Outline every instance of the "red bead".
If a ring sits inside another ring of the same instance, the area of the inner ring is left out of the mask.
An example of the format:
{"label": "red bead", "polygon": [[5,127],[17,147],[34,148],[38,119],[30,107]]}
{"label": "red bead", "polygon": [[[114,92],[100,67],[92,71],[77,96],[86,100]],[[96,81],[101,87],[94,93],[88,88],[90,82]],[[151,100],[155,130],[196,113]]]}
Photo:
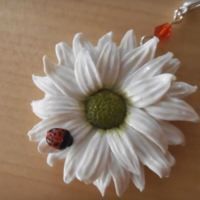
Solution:
{"label": "red bead", "polygon": [[73,141],[73,138],[68,130],[63,129],[59,128],[54,128],[52,129],[47,132],[46,139],[47,143],[51,146],[57,149],[60,149],[61,150],[67,147],[72,145]]}
{"label": "red bead", "polygon": [[170,23],[165,23],[161,25],[155,27],[154,34],[156,36],[161,40],[169,38],[171,36],[172,26]]}

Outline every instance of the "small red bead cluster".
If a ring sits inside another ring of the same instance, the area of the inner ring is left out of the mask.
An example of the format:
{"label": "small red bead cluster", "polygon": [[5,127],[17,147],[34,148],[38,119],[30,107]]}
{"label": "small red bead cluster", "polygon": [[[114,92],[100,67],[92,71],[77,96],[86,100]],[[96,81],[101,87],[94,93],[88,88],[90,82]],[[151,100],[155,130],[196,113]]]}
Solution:
{"label": "small red bead cluster", "polygon": [[155,27],[154,31],[154,35],[156,36],[161,40],[167,39],[171,36],[172,28],[172,24],[170,23],[165,23],[161,25]]}

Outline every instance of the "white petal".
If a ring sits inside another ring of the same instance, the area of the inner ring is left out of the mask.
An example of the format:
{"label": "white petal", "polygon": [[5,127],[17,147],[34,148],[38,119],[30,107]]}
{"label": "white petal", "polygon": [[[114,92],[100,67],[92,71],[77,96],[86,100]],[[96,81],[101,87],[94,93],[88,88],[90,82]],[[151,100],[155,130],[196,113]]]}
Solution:
{"label": "white petal", "polygon": [[96,57],[97,57],[95,48],[93,47],[92,43],[91,43],[86,39],[82,33],[78,33],[74,36],[73,41],[73,49],[74,55],[76,58],[83,49],[88,51],[94,63],[96,61]]}
{"label": "white petal", "polygon": [[175,74],[179,68],[181,63],[180,62],[177,58],[174,58],[169,61],[169,62],[164,68],[163,72],[166,73],[170,73]]}
{"label": "white petal", "polygon": [[75,111],[77,112],[81,112],[82,107],[78,103],[76,100],[71,98],[67,96],[48,96],[41,100],[34,101],[31,103],[33,111],[37,116],[43,119],[53,116],[68,113],[68,114]]}
{"label": "white petal", "polygon": [[100,52],[104,49],[106,45],[113,43],[112,42],[113,33],[111,32],[109,32],[103,36],[98,40],[97,47],[96,48],[99,54],[100,54]]}
{"label": "white petal", "polygon": [[73,138],[73,144],[77,144],[81,142],[81,141],[85,139],[92,129],[92,127],[88,122],[83,119],[82,118],[82,117],[77,116],[73,119],[69,120],[57,127],[60,128],[67,129],[69,131]]}
{"label": "white petal", "polygon": [[154,58],[158,41],[159,40],[155,37],[146,42],[145,44],[134,49],[130,52],[129,53],[124,55],[121,59],[121,68],[119,82],[120,82],[128,75],[126,74],[132,73],[138,69],[145,64],[145,63]]}
{"label": "white petal", "polygon": [[94,91],[95,91],[101,88],[102,86],[102,82],[98,71],[88,52],[84,50],[82,50],[79,54],[76,60],[75,65],[75,77],[78,85],[83,94],[87,95]]}
{"label": "white petal", "polygon": [[[140,168],[139,170],[140,164],[138,158],[132,145],[128,139],[126,135],[126,133],[121,133],[117,131],[118,130],[111,132],[109,129],[106,134],[108,143],[113,154],[120,164],[127,170],[133,173],[138,174],[139,174]],[[126,130],[127,132],[130,130]]]}
{"label": "white petal", "polygon": [[141,164],[140,169],[140,174],[139,175],[135,174],[132,175],[132,180],[136,187],[141,191],[143,191],[145,186],[145,177],[144,172],[144,168]]}
{"label": "white petal", "polygon": [[130,173],[122,168],[119,163],[118,160],[116,160],[113,156],[112,158],[112,162],[110,166],[110,170],[111,174],[115,187],[116,193],[118,197],[121,197],[123,193],[124,193],[128,186],[130,181]]}
{"label": "white petal", "polygon": [[131,82],[142,79],[150,78],[154,76],[158,75],[162,73],[166,66],[168,66],[168,65],[172,58],[173,54],[171,53],[167,53],[163,55],[153,59],[148,62],[136,71],[127,75],[127,76],[123,83],[123,86],[131,84]]}
{"label": "white petal", "polygon": [[76,177],[80,180],[83,181],[92,182],[96,180],[102,173],[105,169],[106,171],[109,155],[110,154],[109,147],[106,140],[106,136],[98,132],[93,132],[94,136],[92,137],[90,141],[87,145],[82,153],[82,157],[77,167],[76,173]]}
{"label": "white petal", "polygon": [[44,138],[39,142],[38,147],[38,151],[41,153],[47,153],[56,152],[59,151],[54,148],[48,145],[46,141],[46,138]]}
{"label": "white petal", "polygon": [[77,144],[81,142],[83,140],[84,140],[87,135],[91,132],[92,128],[92,127],[86,120],[85,122],[82,118],[78,118],[78,117],[70,121],[66,122],[66,124],[64,125],[67,130],[69,130],[74,140],[73,144]]}
{"label": "white petal", "polygon": [[79,162],[79,158],[80,159],[82,155],[81,153],[81,149],[83,149],[83,147],[79,145],[80,146],[76,146],[76,148],[73,147],[69,149],[69,151],[64,164],[64,169],[63,178],[64,182],[68,184],[75,179],[75,177],[76,167]]}
{"label": "white petal", "polygon": [[[66,114],[61,115],[57,116],[54,116],[47,119],[45,119],[40,122],[33,127],[28,133],[29,139],[35,141],[39,141],[44,137],[45,137],[46,132],[53,128],[61,128],[66,129],[70,128],[68,127],[71,120],[76,119],[80,119],[80,117],[78,114],[72,113],[68,115]],[[80,126],[81,126],[80,121],[78,121]],[[84,122],[83,123],[84,125]]]}
{"label": "white petal", "polygon": [[71,68],[63,66],[56,66],[49,62],[49,61],[45,55],[43,58],[44,67],[44,71],[45,73],[60,90],[61,90],[63,94],[68,96],[72,96],[76,98],[80,98],[81,95],[76,83],[73,70]]}
{"label": "white petal", "polygon": [[115,44],[113,43],[107,43],[109,44],[105,45],[99,56],[97,63],[97,68],[99,72],[102,82],[105,88],[111,88],[115,83],[118,78],[120,68],[119,61],[119,53],[117,48]]}
{"label": "white petal", "polygon": [[89,142],[91,138],[91,133],[81,143],[73,145],[69,150],[64,164],[64,171],[63,176],[64,182],[68,184],[69,183],[74,180],[77,167],[78,166],[81,159],[83,155],[83,153]]}
{"label": "white petal", "polygon": [[60,125],[65,123],[69,118],[69,116],[67,115],[62,115],[58,117],[54,117],[46,119],[45,119],[41,121],[32,128],[28,133],[29,139],[35,141],[39,141],[44,137],[45,137],[46,132],[52,128],[59,127]]}
{"label": "white petal", "polygon": [[109,170],[104,170],[102,174],[100,176],[94,183],[94,185],[98,188],[101,193],[102,197],[104,197],[105,193],[105,192],[107,188],[110,183],[111,179],[111,176],[109,172],[107,171]]}
{"label": "white petal", "polygon": [[130,115],[127,120],[127,123],[147,138],[152,142],[156,144],[163,152],[166,152],[168,144],[167,143],[167,139],[158,123],[150,116],[145,112],[140,109],[134,108],[133,106],[130,111]]}
{"label": "white petal", "polygon": [[162,177],[166,177],[169,175],[171,166],[173,166],[175,162],[175,161],[171,155],[168,152],[165,154],[154,144],[143,136],[143,135],[139,133],[133,129],[132,132],[132,134],[130,138],[136,147],[137,149],[137,154],[143,164],[145,165],[153,171],[159,176]]}
{"label": "white petal", "polygon": [[148,113],[157,119],[173,121],[191,121],[195,122],[199,121],[199,117],[198,115],[195,111],[189,104],[184,101],[180,99],[170,98],[167,99],[162,101],[157,103],[157,104],[147,107],[146,109]]}
{"label": "white petal", "polygon": [[51,80],[49,77],[45,76],[41,77],[42,76],[38,76],[32,75],[32,79],[35,85],[42,91],[46,94],[54,96],[54,95],[59,96],[63,95],[62,93]]}
{"label": "white petal", "polygon": [[58,160],[64,160],[66,158],[67,154],[67,153],[69,149],[65,149],[65,150],[58,151],[58,152],[49,153],[47,157],[47,164],[52,167],[53,167],[55,162]]}
{"label": "white petal", "polygon": [[180,129],[179,129],[170,123],[162,121],[159,122],[163,130],[164,131],[168,141],[169,146],[170,145],[175,145],[184,144],[185,142],[184,136]]}
{"label": "white petal", "polygon": [[159,100],[166,94],[169,89],[171,85],[171,82],[175,79],[174,75],[170,74],[163,74],[150,78],[146,78],[148,79],[141,80],[134,82],[131,84],[127,85],[125,89],[124,89],[127,94],[127,96],[131,98],[132,101],[134,106],[141,108],[155,103]]}
{"label": "white petal", "polygon": [[59,42],[61,43],[56,44],[55,51],[56,51],[56,55],[58,60],[58,64],[61,65],[65,65],[63,66],[69,67],[73,69],[74,59],[73,53],[71,47],[68,46],[67,43],[63,42]]}
{"label": "white petal", "polygon": [[184,82],[175,82],[170,89],[168,93],[168,96],[173,97],[183,98],[188,96],[197,91],[198,87],[197,89],[197,86],[194,86]]}
{"label": "white petal", "polygon": [[135,48],[136,48],[137,44],[136,43],[136,39],[135,34],[133,30],[128,30],[130,31],[127,31],[122,39],[120,44],[119,47],[121,56],[123,56]]}
{"label": "white petal", "polygon": [[39,133],[31,130],[27,133],[28,136],[30,141],[32,141],[39,142],[42,138],[43,140],[44,134],[43,133]]}
{"label": "white petal", "polygon": [[[136,187],[141,191],[144,189],[145,183],[144,171],[143,164],[142,166],[140,162],[138,164],[138,174],[134,173],[132,173],[132,180]],[[125,145],[130,146],[132,146],[134,150],[136,153],[137,155],[137,148],[134,144],[131,139],[131,135],[133,134],[132,129],[132,128],[128,126],[127,129],[127,130],[126,134],[124,134],[126,138],[127,144]]]}

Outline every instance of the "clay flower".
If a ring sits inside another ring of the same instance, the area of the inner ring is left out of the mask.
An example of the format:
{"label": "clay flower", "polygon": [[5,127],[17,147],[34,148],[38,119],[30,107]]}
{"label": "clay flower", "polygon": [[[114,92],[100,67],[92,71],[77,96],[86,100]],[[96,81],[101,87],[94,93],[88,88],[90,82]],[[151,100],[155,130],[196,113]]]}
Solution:
{"label": "clay flower", "polygon": [[[177,82],[175,75],[180,63],[170,52],[155,58],[155,53],[159,38],[154,37],[141,46],[136,46],[135,35],[131,29],[124,36],[118,47],[112,40],[112,32],[101,37],[96,46],[91,43],[80,33],[76,34],[73,40],[72,48],[63,42],[56,45],[57,64],[52,64],[45,55],[43,60],[45,76],[33,76],[33,80],[37,87],[45,93],[44,99],[32,102],[33,112],[42,120],[29,131],[28,135],[31,140],[39,142],[37,150],[48,154],[47,162],[51,167],[56,160],[64,160],[64,182],[69,183],[76,178],[86,183],[94,183],[104,196],[105,190],[112,180],[114,183],[117,195],[121,196],[128,186],[129,182],[133,182],[141,192],[145,187],[144,165],[161,177],[169,177],[170,169],[174,164],[175,160],[168,150],[168,146],[181,144],[185,141],[182,132],[168,121],[180,120],[197,122],[199,117],[192,107],[182,99],[196,91],[197,87],[183,82]],[[47,133],[54,137],[53,130],[63,131],[60,136],[67,134],[64,145],[59,146],[59,138],[47,138]],[[55,139],[57,143],[51,140]]]}

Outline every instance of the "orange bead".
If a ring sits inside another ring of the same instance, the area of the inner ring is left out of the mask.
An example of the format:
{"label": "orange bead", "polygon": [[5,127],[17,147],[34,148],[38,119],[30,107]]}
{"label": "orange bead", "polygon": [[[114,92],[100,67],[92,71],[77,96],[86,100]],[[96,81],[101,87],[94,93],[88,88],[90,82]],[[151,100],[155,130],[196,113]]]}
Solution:
{"label": "orange bead", "polygon": [[160,40],[167,39],[171,36],[172,26],[170,23],[165,23],[161,25],[155,27],[154,33],[155,37],[156,35]]}

